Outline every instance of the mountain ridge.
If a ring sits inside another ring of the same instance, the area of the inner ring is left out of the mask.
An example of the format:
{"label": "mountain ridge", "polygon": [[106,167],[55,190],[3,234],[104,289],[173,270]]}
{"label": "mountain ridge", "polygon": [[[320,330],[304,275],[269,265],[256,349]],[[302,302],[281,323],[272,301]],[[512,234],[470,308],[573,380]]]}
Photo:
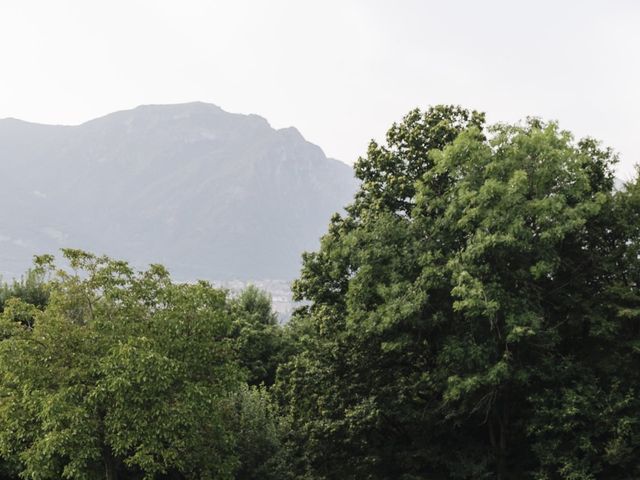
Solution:
{"label": "mountain ridge", "polygon": [[0,120],[0,167],[9,186],[0,197],[6,207],[0,218],[0,271],[14,275],[27,266],[24,257],[47,252],[63,246],[79,247],[129,260],[135,264],[164,263],[182,279],[206,278],[211,280],[290,279],[296,277],[302,251],[315,248],[333,212],[338,211],[349,202],[357,186],[350,166],[326,156],[320,147],[305,140],[295,126],[276,130],[262,116],[229,113],[214,104],[191,102],[183,104],[149,105],[118,111],[75,125],[49,125],[9,119]]}

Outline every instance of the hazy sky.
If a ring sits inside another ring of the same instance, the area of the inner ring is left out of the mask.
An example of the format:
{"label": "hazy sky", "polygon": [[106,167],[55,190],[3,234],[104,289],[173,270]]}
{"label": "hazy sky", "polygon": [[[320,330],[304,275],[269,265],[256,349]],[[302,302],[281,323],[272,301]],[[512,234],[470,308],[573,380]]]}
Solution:
{"label": "hazy sky", "polygon": [[10,116],[37,122],[75,124],[113,111],[150,103],[170,103],[199,100],[215,103],[229,111],[261,114],[275,127],[296,126],[306,138],[322,147],[328,155],[350,163],[363,153],[370,138],[381,138],[391,122],[399,120],[409,109],[439,103],[454,103],[486,111],[491,121],[512,121],[531,115],[560,120],[562,126],[579,134],[596,136],[622,154],[621,175],[626,178],[640,158],[640,2],[633,0],[440,1],[258,0],[252,1],[140,0],[0,0],[0,118]]}

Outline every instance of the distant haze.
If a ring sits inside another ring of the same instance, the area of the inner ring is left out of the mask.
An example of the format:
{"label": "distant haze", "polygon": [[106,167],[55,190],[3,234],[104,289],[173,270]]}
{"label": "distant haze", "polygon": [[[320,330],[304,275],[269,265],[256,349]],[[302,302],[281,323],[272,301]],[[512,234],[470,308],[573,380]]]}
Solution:
{"label": "distant haze", "polygon": [[640,129],[640,63],[637,58],[640,47],[640,2],[633,0],[583,0],[520,2],[504,0],[438,2],[426,0],[221,1],[209,0],[113,0],[109,2],[24,0],[0,3],[0,116],[47,123],[78,124],[104,114],[140,105],[205,100],[230,111],[265,115],[277,129],[294,125],[312,142],[322,146],[328,155],[350,163],[365,152],[370,137],[381,139],[388,127],[410,109],[438,103],[453,103],[486,111],[490,121],[513,121],[531,115],[560,120],[562,126],[581,135],[593,135],[622,153],[619,175],[627,177],[640,156],[637,134]]}
{"label": "distant haze", "polygon": [[0,171],[2,179],[0,194],[0,272],[7,278],[18,276],[28,268],[33,254],[54,253],[61,247],[79,248],[128,260],[140,269],[151,263],[165,264],[178,280],[251,280],[268,279],[291,280],[298,275],[303,250],[316,250],[332,214],[351,201],[357,185],[350,165],[327,158],[319,147],[306,141],[295,128],[274,130],[264,118],[256,115],[231,114],[212,104],[190,103],[175,105],[152,105],[114,113],[74,127],[35,124],[12,119],[0,120]]}

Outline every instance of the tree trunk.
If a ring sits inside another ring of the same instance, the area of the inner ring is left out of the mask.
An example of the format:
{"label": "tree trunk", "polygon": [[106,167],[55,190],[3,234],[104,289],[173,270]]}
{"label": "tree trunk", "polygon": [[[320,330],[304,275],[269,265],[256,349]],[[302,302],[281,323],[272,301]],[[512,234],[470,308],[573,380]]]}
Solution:
{"label": "tree trunk", "polygon": [[117,465],[116,461],[111,452],[109,448],[105,448],[103,455],[104,464],[105,468],[105,480],[118,480]]}
{"label": "tree trunk", "polygon": [[496,480],[506,480],[509,478],[507,461],[508,433],[508,414],[504,405],[503,412],[494,411],[488,423],[489,437],[495,460],[496,476]]}
{"label": "tree trunk", "polygon": [[508,404],[508,394],[505,392],[502,404],[502,413],[498,412],[499,432],[500,436],[499,445],[498,458],[497,460],[498,480],[505,480],[509,478],[507,461],[508,449],[508,425],[509,421]]}
{"label": "tree trunk", "polygon": [[497,455],[497,480],[506,480],[508,477],[507,467],[506,436],[506,431],[505,427],[501,422],[500,429],[500,444],[499,449]]}

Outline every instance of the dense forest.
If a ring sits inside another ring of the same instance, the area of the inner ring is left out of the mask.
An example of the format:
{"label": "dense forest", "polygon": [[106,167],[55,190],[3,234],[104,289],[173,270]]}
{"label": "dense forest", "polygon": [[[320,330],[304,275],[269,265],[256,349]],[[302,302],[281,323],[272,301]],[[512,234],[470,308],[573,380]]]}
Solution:
{"label": "dense forest", "polygon": [[301,306],[285,326],[278,323],[267,294],[251,287],[235,297],[204,282],[176,283],[160,264],[139,273],[124,262],[69,248],[58,261],[49,255],[37,256],[32,271],[0,288],[0,479],[57,479],[428,480],[461,479],[616,480],[640,477],[640,183],[615,184],[615,153],[589,138],[578,140],[554,123],[532,118],[517,124],[487,125],[483,114],[449,105],[411,113],[388,131],[385,145],[372,142],[366,155],[354,164],[361,187],[343,214],[334,215],[317,251],[303,255],[303,268],[292,289]]}

